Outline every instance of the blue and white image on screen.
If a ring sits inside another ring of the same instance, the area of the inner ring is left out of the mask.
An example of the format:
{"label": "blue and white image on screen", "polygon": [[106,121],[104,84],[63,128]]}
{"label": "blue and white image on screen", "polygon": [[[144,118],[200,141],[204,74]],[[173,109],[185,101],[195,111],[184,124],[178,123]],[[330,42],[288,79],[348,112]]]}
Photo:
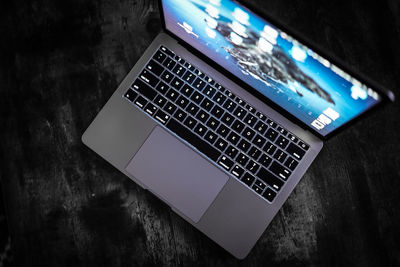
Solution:
{"label": "blue and white image on screen", "polygon": [[299,42],[239,4],[229,0],[162,0],[167,29],[219,64],[302,121],[315,129],[322,135],[326,135],[380,102],[381,96]]}

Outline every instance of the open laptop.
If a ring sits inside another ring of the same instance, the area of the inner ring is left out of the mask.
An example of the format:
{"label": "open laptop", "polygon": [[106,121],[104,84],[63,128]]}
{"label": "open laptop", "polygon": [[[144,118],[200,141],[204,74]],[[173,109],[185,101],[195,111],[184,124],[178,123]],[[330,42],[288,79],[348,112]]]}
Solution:
{"label": "open laptop", "polygon": [[253,9],[233,0],[161,0],[159,3],[164,29],[152,43],[83,135],[82,139],[85,144],[138,184],[162,200],[187,221],[236,257],[243,258],[248,254],[322,148],[325,140],[338,132],[368,111],[389,101],[394,101],[393,93],[349,70],[337,61],[330,59],[316,47],[265,16],[256,15]]}

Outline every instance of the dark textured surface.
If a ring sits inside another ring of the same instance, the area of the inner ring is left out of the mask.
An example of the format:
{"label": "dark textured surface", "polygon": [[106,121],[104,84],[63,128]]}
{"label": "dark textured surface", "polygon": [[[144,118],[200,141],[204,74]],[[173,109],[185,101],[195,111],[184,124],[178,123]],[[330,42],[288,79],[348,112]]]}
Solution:
{"label": "dark textured surface", "polygon": [[[160,23],[156,1],[132,0],[113,1],[109,0],[17,0],[0,2],[0,161],[0,176],[3,183],[14,247],[14,258],[17,266],[175,266],[238,266],[311,266],[400,266],[400,135],[393,130],[400,130],[399,103],[385,107],[327,143],[324,149],[248,257],[243,261],[238,261],[197,231],[148,193],[141,189],[81,144],[80,136],[158,32]],[[323,1],[273,0],[263,1],[247,0],[258,4],[259,8],[289,25],[362,72],[400,93],[400,2],[395,0],[373,1]]]}

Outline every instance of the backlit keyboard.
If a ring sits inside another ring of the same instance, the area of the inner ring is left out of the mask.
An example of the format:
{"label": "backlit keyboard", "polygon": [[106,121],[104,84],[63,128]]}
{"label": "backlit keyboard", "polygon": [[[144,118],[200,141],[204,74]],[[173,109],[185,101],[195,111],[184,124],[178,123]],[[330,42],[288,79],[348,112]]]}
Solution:
{"label": "backlit keyboard", "polygon": [[268,201],[272,203],[310,146],[224,87],[200,70],[162,45],[145,66],[130,88],[122,96],[142,110],[164,127],[168,129],[207,157],[221,168],[241,181],[252,190]]}

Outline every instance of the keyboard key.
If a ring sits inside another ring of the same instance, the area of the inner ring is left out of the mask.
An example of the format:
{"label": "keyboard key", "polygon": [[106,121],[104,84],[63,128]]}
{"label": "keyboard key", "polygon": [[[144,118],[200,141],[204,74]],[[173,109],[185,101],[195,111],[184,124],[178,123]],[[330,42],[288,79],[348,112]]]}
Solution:
{"label": "keyboard key", "polygon": [[254,146],[249,150],[248,155],[255,160],[258,160],[259,156],[260,158],[261,152],[261,151],[255,147]]}
{"label": "keyboard key", "polygon": [[180,92],[187,97],[190,97],[194,90],[193,88],[186,84],[182,87],[182,88]]}
{"label": "keyboard key", "polygon": [[245,102],[239,97],[236,97],[235,99],[236,103],[237,103],[242,106],[245,106]]}
{"label": "keyboard key", "polygon": [[247,128],[243,131],[242,136],[244,136],[247,140],[251,141],[255,135],[255,132],[251,129],[249,127],[245,127]]}
{"label": "keyboard key", "polygon": [[224,92],[225,90],[225,88],[221,85],[218,83],[214,86],[218,89],[217,90]]}
{"label": "keyboard key", "polygon": [[294,159],[290,157],[289,156],[284,165],[292,171],[294,171],[297,166],[298,166],[298,162]]}
{"label": "keyboard key", "polygon": [[291,174],[291,172],[279,164],[275,161],[271,164],[271,165],[269,169],[270,171],[279,177],[286,181],[289,177]]}
{"label": "keyboard key", "polygon": [[243,181],[246,185],[251,186],[255,179],[255,177],[248,173],[246,173],[241,180],[242,181]]}
{"label": "keyboard key", "polygon": [[264,146],[263,150],[270,155],[273,155],[277,148],[277,147],[270,142],[266,142],[268,143]]}
{"label": "keyboard key", "polygon": [[234,115],[240,119],[243,119],[246,115],[247,113],[245,109],[241,107],[239,107],[235,110]]}
{"label": "keyboard key", "polygon": [[202,137],[204,136],[207,130],[207,128],[203,125],[200,123],[198,123],[194,130],[194,132],[201,136]]}
{"label": "keyboard key", "polygon": [[265,145],[266,139],[262,137],[259,135],[257,135],[254,139],[252,143],[258,147],[261,148]]}
{"label": "keyboard key", "polygon": [[168,85],[161,81],[156,88],[156,90],[163,94],[164,94],[168,91],[169,87]]}
{"label": "keyboard key", "polygon": [[160,77],[161,77],[162,80],[169,84],[174,77],[174,75],[170,72],[167,70],[165,70]]}
{"label": "keyboard key", "polygon": [[204,123],[206,123],[206,122],[208,119],[210,115],[203,110],[200,110],[196,116],[197,119]]}
{"label": "keyboard key", "polygon": [[255,186],[256,184],[259,188],[264,189],[266,188],[266,184],[260,180],[258,180],[255,182]]}
{"label": "keyboard key", "polygon": [[135,103],[138,107],[142,108],[146,107],[144,106],[147,105],[148,101],[144,98],[141,96],[140,96],[136,99]]}
{"label": "keyboard key", "polygon": [[219,159],[218,164],[224,168],[224,169],[228,171],[233,167],[234,163],[234,162],[225,156],[222,156],[220,160]]}
{"label": "keyboard key", "polygon": [[176,90],[180,90],[181,88],[184,84],[184,82],[180,79],[177,77],[175,77],[172,82],[171,84],[173,88],[174,87]]}
{"label": "keyboard key", "polygon": [[169,102],[165,105],[164,109],[166,112],[172,115],[175,111],[178,108],[175,105],[170,102]]}
{"label": "keyboard key", "polygon": [[151,73],[145,69],[146,70],[143,70],[139,77],[148,84],[154,87],[158,84],[159,80],[158,78]]}
{"label": "keyboard key", "polygon": [[146,67],[148,71],[149,70],[157,76],[160,76],[164,70],[165,69],[153,60],[151,60],[147,65]]}
{"label": "keyboard key", "polygon": [[284,136],[286,136],[288,132],[288,131],[283,128],[284,127],[278,126],[277,129],[277,131],[283,135]]}
{"label": "keyboard key", "polygon": [[277,132],[271,128],[269,129],[268,129],[267,133],[266,131],[265,138],[266,136],[269,140],[274,141],[278,135],[278,132]]}
{"label": "keyboard key", "polygon": [[212,108],[214,104],[212,101],[207,98],[205,98],[201,104],[201,107],[208,111],[210,111]]}
{"label": "keyboard key", "polygon": [[251,160],[249,160],[251,161],[247,164],[246,169],[250,172],[254,174],[256,174],[256,173],[258,170],[260,166],[255,161]]}
{"label": "keyboard key", "polygon": [[166,114],[166,113],[161,110],[158,110],[155,115],[155,117],[157,120],[163,124],[166,124],[170,117],[170,116]]}
{"label": "keyboard key", "polygon": [[252,188],[256,193],[261,194],[262,194],[262,192],[263,190],[254,184],[252,187]]}
{"label": "keyboard key", "polygon": [[181,122],[183,122],[187,115],[187,112],[183,111],[182,109],[178,109],[178,111],[174,114],[174,118]]}
{"label": "keyboard key", "polygon": [[160,63],[164,63],[163,62],[167,57],[163,52],[160,51],[156,52],[156,53],[153,58],[154,59],[158,62]]}
{"label": "keyboard key", "polygon": [[245,166],[249,159],[245,154],[241,153],[240,153],[236,159],[236,160],[240,165]]}
{"label": "keyboard key", "polygon": [[257,121],[256,117],[252,116],[254,115],[248,114],[245,120],[245,124],[246,123],[252,127],[254,126]]}
{"label": "keyboard key", "polygon": [[229,128],[228,128],[224,125],[222,124],[218,127],[217,132],[218,134],[225,138],[228,134],[230,132]]}
{"label": "keyboard key", "polygon": [[188,84],[192,84],[196,77],[194,74],[189,71],[187,71],[183,77],[183,80],[187,82]]}
{"label": "keyboard key", "polygon": [[228,137],[227,140],[233,144],[235,145],[239,142],[240,136],[234,132],[231,132]]}
{"label": "keyboard key", "polygon": [[268,119],[267,122],[267,124],[271,126],[273,128],[275,128],[279,125],[270,119]]}
{"label": "keyboard key", "polygon": [[171,130],[173,132],[192,145],[212,160],[217,161],[221,154],[221,153],[205,141],[203,140],[191,131],[186,128],[179,123],[179,122],[174,119],[170,119],[170,120],[167,124],[167,128]]}
{"label": "keyboard key", "polygon": [[240,134],[242,132],[245,127],[245,125],[241,122],[238,120],[237,120],[233,123],[232,128],[233,130]]}
{"label": "keyboard key", "polygon": [[192,115],[193,115],[194,117],[200,108],[193,103],[191,103],[187,106],[186,111],[187,111]]}
{"label": "keyboard key", "polygon": [[305,153],[305,151],[298,146],[292,143],[290,143],[286,150],[289,155],[293,156],[295,159],[300,160],[304,157]]}
{"label": "keyboard key", "polygon": [[216,134],[210,130],[206,133],[205,138],[206,140],[212,144],[214,144],[214,143],[217,139],[218,135],[217,137],[217,134]]}
{"label": "keyboard key", "polygon": [[179,56],[175,55],[175,59],[178,60],[176,61],[183,65],[187,62],[182,58]]}
{"label": "keyboard key", "polygon": [[160,95],[159,95],[155,98],[154,103],[157,105],[161,108],[167,103],[167,99]]}
{"label": "keyboard key", "polygon": [[204,86],[205,88],[206,83],[202,80],[199,78],[197,78],[193,83],[193,87],[199,90],[199,91],[203,90]]}
{"label": "keyboard key", "polygon": [[259,121],[256,125],[255,129],[261,134],[263,135],[268,128],[268,126],[264,123],[261,121]]}
{"label": "keyboard key", "polygon": [[284,137],[281,134],[276,141],[275,144],[276,144],[283,149],[285,149],[289,142],[289,140]]}
{"label": "keyboard key", "polygon": [[160,49],[162,51],[166,54],[173,58],[175,55],[176,54],[167,48],[163,46],[161,46]]}
{"label": "keyboard key", "polygon": [[169,88],[171,89],[167,92],[166,97],[172,101],[174,101],[178,98],[179,94],[178,93],[175,89],[171,88]]}
{"label": "keyboard key", "polygon": [[128,99],[129,101],[133,102],[136,98],[139,95],[136,92],[131,89],[127,89],[129,90],[125,93],[124,97]]}
{"label": "keyboard key", "polygon": [[276,177],[270,172],[264,168],[262,166],[257,174],[257,178],[258,177],[263,181],[275,189],[279,191],[282,187],[284,183],[284,182]]}
{"label": "keyboard key", "polygon": [[246,108],[247,110],[252,113],[255,114],[256,111],[255,108],[248,104],[247,103]]}
{"label": "keyboard key", "polygon": [[182,65],[178,64],[177,64],[173,70],[172,72],[178,76],[178,77],[182,77],[185,71],[186,71],[184,67]]}
{"label": "keyboard key", "polygon": [[293,143],[297,143],[299,140],[297,137],[290,133],[288,135],[289,141],[290,139]]}
{"label": "keyboard key", "polygon": [[146,112],[152,116],[153,115],[154,115],[157,110],[157,107],[151,103],[148,103],[145,107],[144,109],[145,111]]}
{"label": "keyboard key", "polygon": [[207,83],[213,83],[214,82],[213,79],[207,76],[205,76],[204,79]]}
{"label": "keyboard key", "polygon": [[165,60],[163,64],[165,67],[171,71],[172,71],[176,64],[177,63],[173,60],[169,58]]}
{"label": "keyboard key", "polygon": [[132,86],[138,93],[144,96],[150,100],[151,101],[156,97],[157,93],[157,92],[141,80],[137,79]]}
{"label": "keyboard key", "polygon": [[263,197],[269,201],[271,202],[275,199],[276,195],[276,194],[271,188],[267,188],[263,194]]}
{"label": "keyboard key", "polygon": [[226,99],[226,95],[225,97],[221,92],[217,92],[213,98],[213,99],[217,104],[222,105]]}
{"label": "keyboard key", "polygon": [[240,178],[243,174],[244,173],[244,169],[237,165],[235,165],[231,171],[231,172],[236,178]]}
{"label": "keyboard key", "polygon": [[228,113],[226,112],[223,116],[221,120],[224,123],[229,126],[233,123],[234,119],[234,117]]}
{"label": "keyboard key", "polygon": [[225,152],[227,156],[228,155],[230,158],[234,159],[237,155],[239,152],[239,150],[234,147],[231,145],[230,145]]}
{"label": "keyboard key", "polygon": [[237,105],[233,100],[229,100],[227,101],[226,101],[223,107],[229,111],[229,112],[233,112],[237,106]]}
{"label": "keyboard key", "polygon": [[223,151],[225,150],[228,145],[228,143],[224,140],[221,138],[219,138],[215,144],[215,146],[218,150]]}
{"label": "keyboard key", "polygon": [[232,99],[233,101],[235,97],[235,96],[231,91],[227,90],[226,89],[225,95],[226,93],[226,96]]}
{"label": "keyboard key", "polygon": [[251,144],[245,140],[243,139],[239,142],[238,147],[238,148],[242,150],[243,152],[247,152],[248,150],[251,146]]}
{"label": "keyboard key", "polygon": [[263,154],[258,161],[260,164],[267,168],[271,164],[272,160],[273,159],[268,156],[269,155]]}
{"label": "keyboard key", "polygon": [[211,128],[211,129],[216,130],[220,123],[218,120],[213,117],[211,117],[208,121],[206,125]]}
{"label": "keyboard key", "polygon": [[190,98],[191,98],[191,100],[198,104],[202,103],[201,102],[204,98],[204,96],[200,93],[201,92],[195,91]]}
{"label": "keyboard key", "polygon": [[189,69],[190,71],[194,72],[195,68],[191,63],[187,62],[185,63],[185,67]]}
{"label": "keyboard key", "polygon": [[274,158],[279,161],[279,162],[284,163],[285,159],[287,158],[287,154],[281,150],[279,148],[278,151],[275,153]]}
{"label": "keyboard key", "polygon": [[193,117],[189,116],[188,116],[184,122],[184,125],[191,129],[193,129],[195,126],[197,122]]}
{"label": "keyboard key", "polygon": [[260,112],[256,112],[256,115],[260,120],[265,121],[266,121],[267,117],[263,114]]}
{"label": "keyboard key", "polygon": [[302,141],[300,141],[299,144],[300,147],[307,151],[309,149],[309,145],[305,143]]}
{"label": "keyboard key", "polygon": [[204,90],[203,93],[210,98],[212,98],[216,92],[216,89],[215,89],[209,85],[207,85]]}
{"label": "keyboard key", "polygon": [[189,100],[185,97],[181,95],[176,102],[177,105],[183,109],[185,109],[188,104],[189,104]]}
{"label": "keyboard key", "polygon": [[215,116],[216,118],[220,119],[224,112],[224,110],[218,106],[216,104],[215,107],[212,109],[211,114]]}

